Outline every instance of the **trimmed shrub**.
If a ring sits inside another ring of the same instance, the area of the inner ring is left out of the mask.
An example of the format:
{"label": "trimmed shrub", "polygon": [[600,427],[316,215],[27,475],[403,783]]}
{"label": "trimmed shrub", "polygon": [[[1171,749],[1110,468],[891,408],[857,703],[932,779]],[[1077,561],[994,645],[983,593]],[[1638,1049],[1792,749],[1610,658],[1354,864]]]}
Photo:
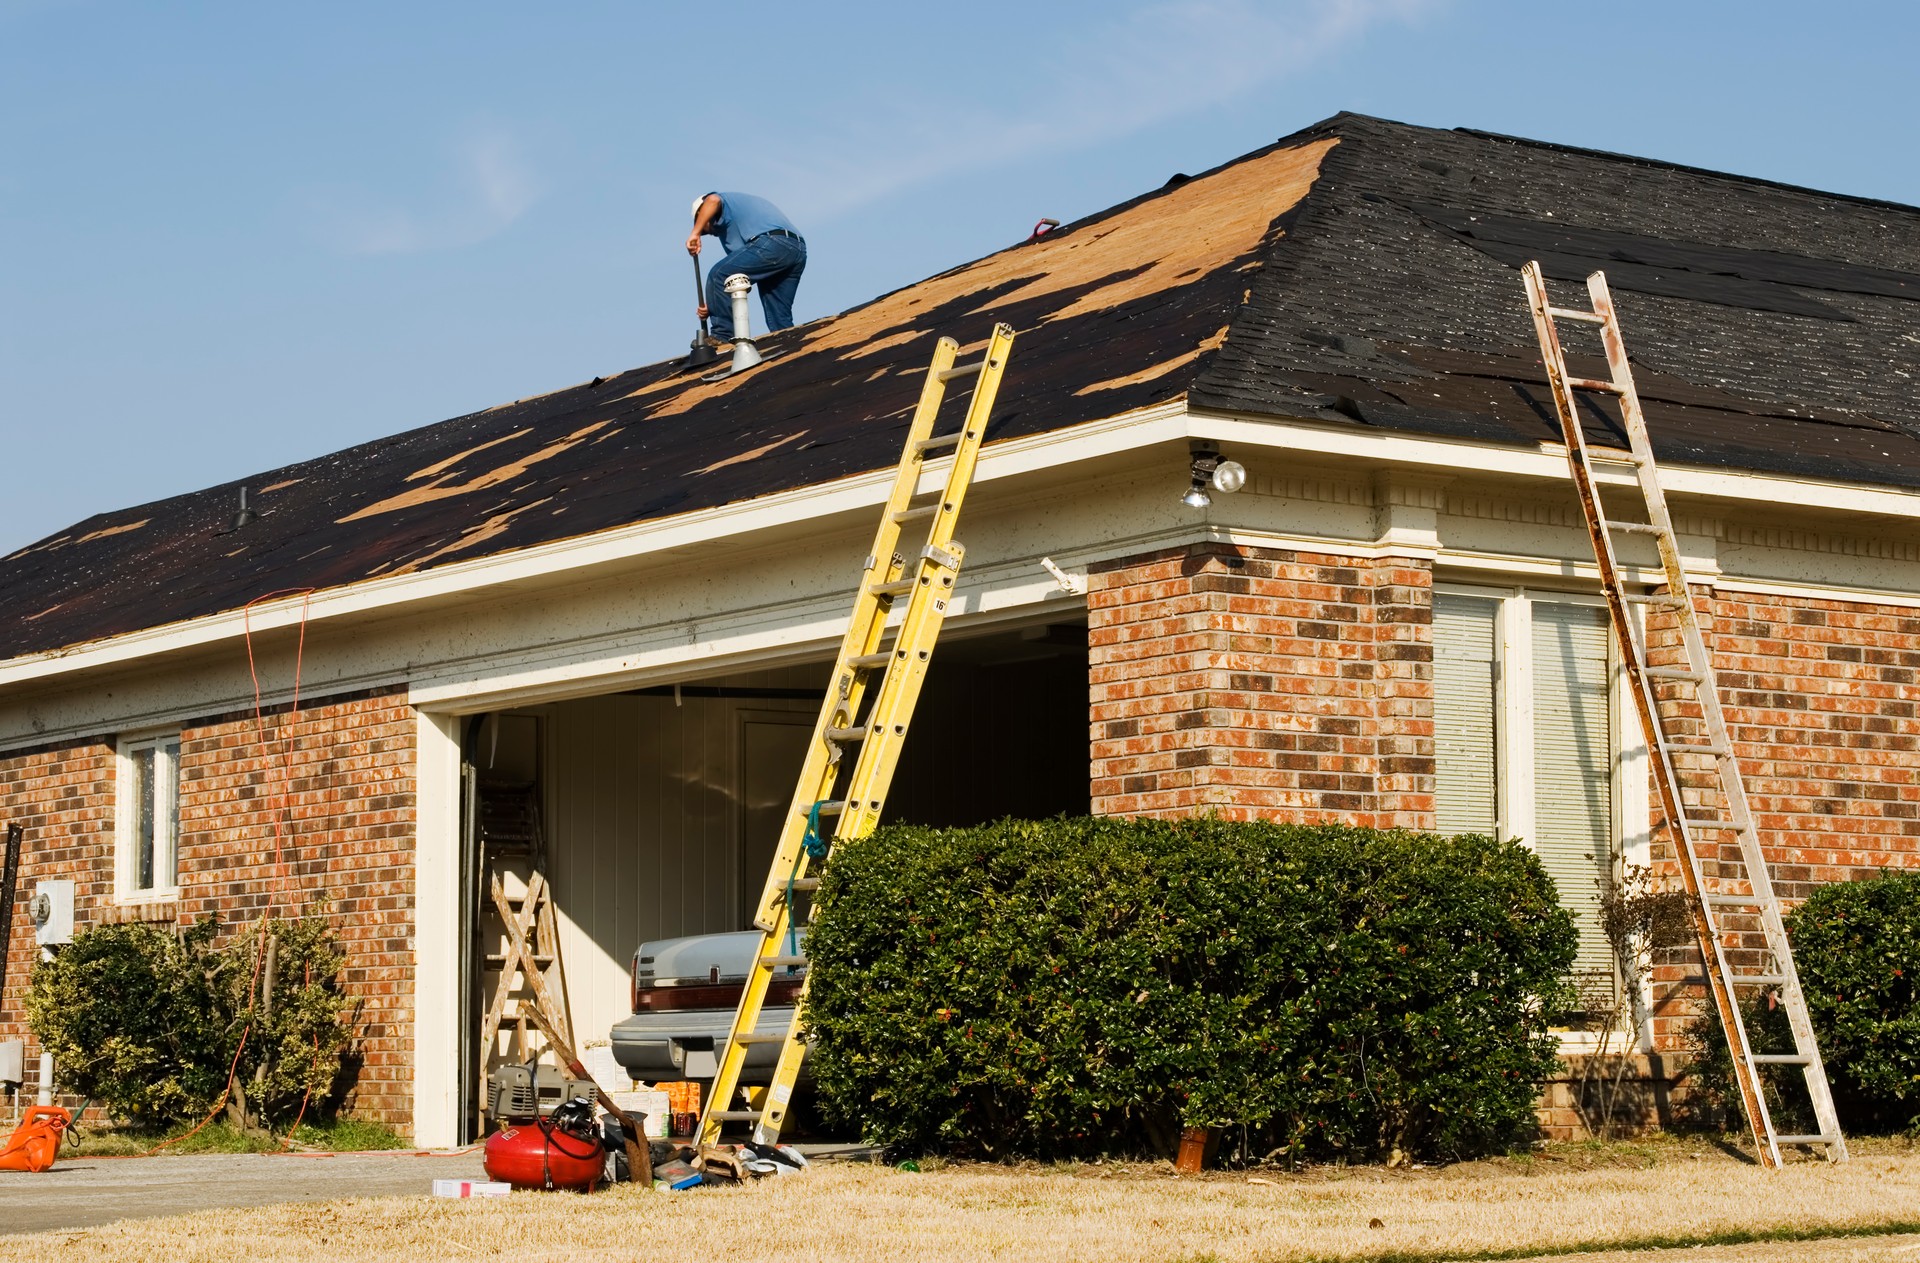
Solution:
{"label": "trimmed shrub", "polygon": [[54,1059],[60,1088],[92,1099],[114,1117],[153,1127],[203,1115],[220,1093],[232,1047],[227,1040],[220,961],[210,946],[216,927],[207,919],[178,934],[172,927],[141,923],[90,927],[33,969],[25,1006],[30,1027]]}
{"label": "trimmed shrub", "polygon": [[[1807,1004],[1843,1126],[1850,1131],[1920,1133],[1920,874],[1888,872],[1870,879],[1822,886],[1787,916],[1786,923]],[[1709,1008],[1693,1027],[1694,1071],[1704,1099],[1726,1124],[1737,1125],[1740,1119],[1727,1051],[1717,1015]],[[1742,1016],[1756,1051],[1791,1052],[1792,1041],[1784,1013],[1768,996],[1746,998]],[[1797,1130],[1814,1131],[1797,1067],[1767,1069],[1769,1109]]]}
{"label": "trimmed shrub", "polygon": [[1562,997],[1576,944],[1572,922],[1530,850],[1490,839],[1252,822],[1068,818],[947,830],[894,826],[837,849],[820,889],[806,1022],[817,1043],[809,1062],[825,1114],[881,1142],[950,1146],[998,1157],[1173,1149],[1181,1125],[1236,1125],[1238,1142],[1281,1155],[1466,1157],[1532,1137],[1536,1090],[1557,1064],[1548,1017]]}
{"label": "trimmed shrub", "polygon": [[216,948],[217,922],[208,917],[185,929],[141,923],[90,927],[34,969],[25,1003],[29,1025],[54,1060],[60,1088],[92,1099],[114,1117],[148,1129],[202,1120],[218,1101],[238,1058],[227,1115],[234,1124],[254,1129],[289,1122],[310,1091],[309,1112],[318,1117],[331,1103],[349,1036],[345,1019],[350,1003],[340,989],[342,958],[323,916],[273,922],[267,928],[268,953],[255,970],[255,953],[262,941],[257,922]]}

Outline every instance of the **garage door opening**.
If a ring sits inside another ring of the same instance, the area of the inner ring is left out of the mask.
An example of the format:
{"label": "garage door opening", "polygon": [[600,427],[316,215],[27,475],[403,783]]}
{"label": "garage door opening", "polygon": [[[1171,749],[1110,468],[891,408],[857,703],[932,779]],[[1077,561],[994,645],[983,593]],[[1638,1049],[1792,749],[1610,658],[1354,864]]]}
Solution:
{"label": "garage door opening", "polygon": [[[629,959],[641,941],[745,929],[765,878],[832,667],[822,663],[718,676],[519,709],[470,721],[466,748],[476,823],[486,824],[485,802],[526,794],[539,823],[545,880],[550,883],[575,1039],[593,1065],[612,1025],[630,1014]],[[930,667],[887,801],[884,820],[944,827],[1089,810],[1088,669],[1085,622],[1077,619],[977,635],[948,630]],[[486,1068],[521,1055],[504,1028],[477,1046],[498,974],[503,930],[478,876],[471,885],[469,1034],[466,1132],[476,1133]],[[470,873],[485,868],[477,828]]]}

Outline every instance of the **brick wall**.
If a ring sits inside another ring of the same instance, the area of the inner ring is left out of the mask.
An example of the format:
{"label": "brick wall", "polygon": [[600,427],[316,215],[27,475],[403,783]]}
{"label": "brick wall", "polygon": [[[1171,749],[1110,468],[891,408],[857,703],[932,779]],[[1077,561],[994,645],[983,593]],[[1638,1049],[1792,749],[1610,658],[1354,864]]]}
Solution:
{"label": "brick wall", "polygon": [[[1920,635],[1920,612],[1860,603],[1777,596],[1702,593],[1697,601],[1755,820],[1779,895],[1796,903],[1820,884],[1865,878],[1888,868],[1920,867]],[[1674,951],[1656,967],[1656,1039],[1663,1048],[1679,1048],[1684,1025],[1702,1001],[1697,950]],[[1728,947],[1737,969],[1761,970],[1758,927],[1727,917]],[[1675,660],[1677,639],[1669,620],[1653,621],[1649,655],[1658,663]],[[1719,791],[1702,775],[1683,776],[1688,804],[1717,804]],[[1684,685],[1665,687],[1663,705],[1681,720],[1696,713]],[[1655,863],[1673,872],[1674,856],[1665,838],[1656,795]],[[1701,855],[1708,875],[1742,871],[1718,861],[1718,848],[1710,846]]]}
{"label": "brick wall", "polygon": [[[130,917],[185,921],[212,914],[233,932],[270,906],[278,914],[304,909],[314,896],[326,896],[346,957],[346,987],[360,1002],[355,1031],[360,1072],[346,1102],[351,1111],[406,1129],[412,1121],[414,722],[402,688],[307,702],[293,723],[286,707],[268,713],[263,732],[251,712],[199,720],[181,730],[178,902],[144,910],[114,906],[115,743],[111,736],[0,757],[0,824],[16,819],[27,827],[20,888],[50,877],[75,878],[77,928]],[[26,1034],[20,997],[36,950],[24,906],[16,912],[5,994],[0,996],[0,1038]]]}
{"label": "brick wall", "polygon": [[1313,553],[1206,544],[1096,566],[1089,581],[1093,810],[1098,814],[1173,815],[1213,810],[1225,816],[1344,821],[1377,826],[1432,827],[1431,573],[1426,563],[1398,558],[1360,560]]}

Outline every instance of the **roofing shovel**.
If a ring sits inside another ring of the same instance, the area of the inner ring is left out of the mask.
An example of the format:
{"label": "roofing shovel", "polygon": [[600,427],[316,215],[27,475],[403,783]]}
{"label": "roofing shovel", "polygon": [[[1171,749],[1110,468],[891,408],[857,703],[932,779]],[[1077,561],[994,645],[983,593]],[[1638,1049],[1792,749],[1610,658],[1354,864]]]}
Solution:
{"label": "roofing shovel", "polygon": [[[715,363],[721,358],[710,336],[707,316],[701,316],[699,329],[691,344],[691,350],[684,364],[689,368],[700,368]],[[696,283],[697,306],[705,303],[705,290],[700,271],[699,260],[697,256],[692,259]]]}

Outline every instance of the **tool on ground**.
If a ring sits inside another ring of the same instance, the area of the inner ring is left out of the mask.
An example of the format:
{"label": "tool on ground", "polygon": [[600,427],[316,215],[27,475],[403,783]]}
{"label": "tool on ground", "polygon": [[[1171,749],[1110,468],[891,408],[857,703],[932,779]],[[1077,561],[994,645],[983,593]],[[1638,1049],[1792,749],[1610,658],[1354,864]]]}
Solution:
{"label": "tool on ground", "polygon": [[[1586,278],[1592,311],[1552,306],[1538,261],[1522,268],[1531,311],[1620,652],[1645,735],[1661,805],[1676,852],[1711,994],[1729,1044],[1736,1081],[1763,1166],[1778,1167],[1781,1145],[1820,1145],[1835,1163],[1847,1159],[1846,1146],[1724,713],[1710,655],[1703,638],[1612,299],[1602,271]],[[1804,1135],[1779,1135],[1767,1106],[1760,1069],[1770,1065],[1799,1067],[1818,1130]],[[1737,1000],[1741,988],[1776,991],[1792,1030],[1793,1053],[1754,1053]],[[1665,592],[1627,592],[1615,553],[1614,534],[1652,538],[1659,555]],[[1610,374],[1606,379],[1581,378],[1569,373],[1556,321],[1597,325]],[[1629,449],[1591,446],[1581,428],[1578,391],[1617,399]],[[1597,486],[1595,464],[1631,470],[1647,521],[1616,520],[1605,513]],[[1670,666],[1649,664],[1647,631],[1629,612],[1632,607],[1671,616],[1683,660]],[[1765,945],[1762,953],[1738,946],[1757,927]],[[1757,969],[1735,969],[1734,952],[1744,966],[1758,961]],[[1698,718],[1677,713],[1690,705]]]}
{"label": "tool on ground", "polygon": [[0,1149],[0,1170],[43,1172],[51,1168],[57,1156],[63,1134],[72,1124],[74,1115],[60,1106],[36,1105],[28,1109],[22,1121]]}
{"label": "tool on ground", "polygon": [[[685,361],[686,368],[705,367],[718,361],[720,357],[709,331],[709,317],[700,316],[698,330],[691,344],[690,352]],[[696,284],[696,308],[704,306],[706,301],[704,285],[698,257],[694,256],[692,260]]]}
{"label": "tool on ground", "polygon": [[[819,887],[808,870],[826,859],[834,844],[869,834],[877,822],[963,561],[964,547],[952,538],[1015,336],[1009,325],[995,325],[981,361],[955,368],[959,345],[949,337],[938,341],[859,587],[794,796],[753,921],[762,936],[730,1029],[697,1134],[699,1144],[711,1146],[728,1122],[753,1121],[753,1141],[772,1145],[782,1129],[806,1047],[802,1027],[808,980],[803,975],[787,1031],[776,1036],[755,1033],[764,1001],[776,973],[791,974],[806,963],[793,944],[795,895]],[[749,1045],[770,1042],[782,1045],[772,1082],[753,1110],[731,1110]],[[978,375],[962,427],[939,435],[932,433],[948,383]],[[932,459],[951,450],[951,461],[939,490],[924,496],[918,492]],[[926,524],[918,548],[902,540],[903,527]],[[843,764],[849,750],[858,750],[849,774]],[[889,628],[897,608],[903,617]]]}
{"label": "tool on ground", "polygon": [[556,1107],[549,1116],[520,1121],[489,1136],[484,1146],[483,1166],[488,1176],[517,1188],[594,1190],[602,1180],[607,1158],[591,1101],[578,1096]]}

